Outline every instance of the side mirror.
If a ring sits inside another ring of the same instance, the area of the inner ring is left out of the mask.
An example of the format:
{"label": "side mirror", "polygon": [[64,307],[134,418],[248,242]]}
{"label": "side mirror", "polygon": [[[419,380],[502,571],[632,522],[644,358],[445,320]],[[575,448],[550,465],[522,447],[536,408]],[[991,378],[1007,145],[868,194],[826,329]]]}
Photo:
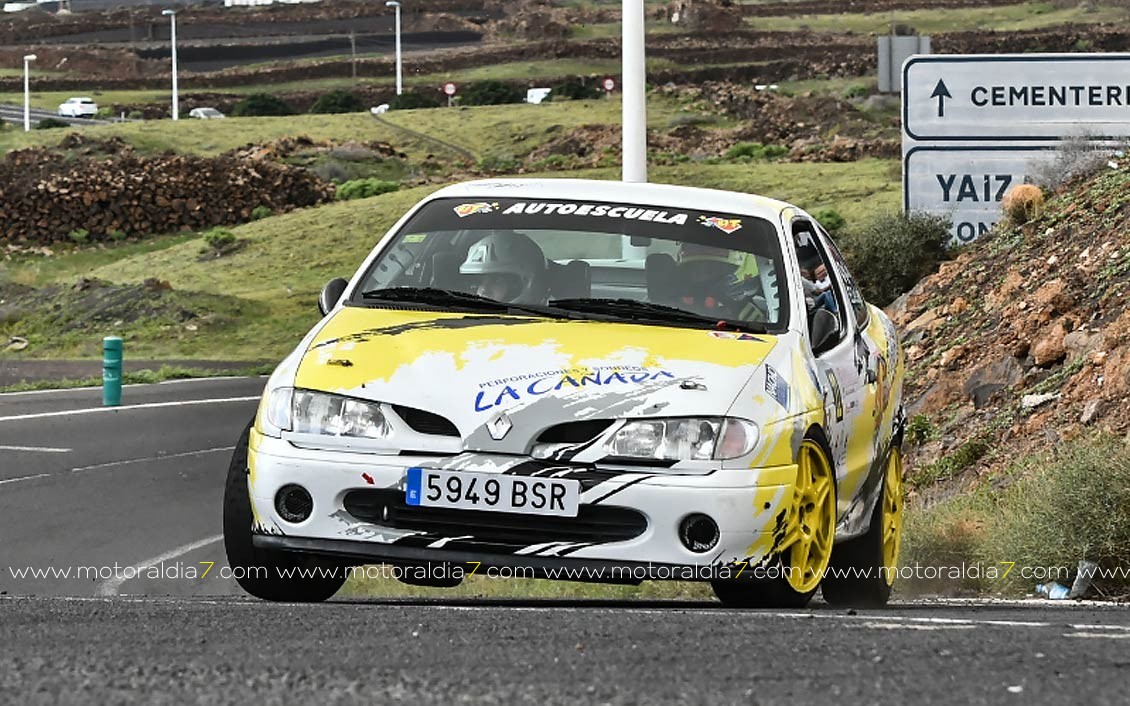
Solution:
{"label": "side mirror", "polygon": [[840,326],[839,317],[826,309],[821,308],[813,312],[809,319],[809,329],[813,352],[818,355],[833,347],[839,340]]}
{"label": "side mirror", "polygon": [[323,316],[327,315],[337,304],[348,285],[348,281],[342,278],[336,278],[329,281],[323,288],[318,299],[318,308]]}

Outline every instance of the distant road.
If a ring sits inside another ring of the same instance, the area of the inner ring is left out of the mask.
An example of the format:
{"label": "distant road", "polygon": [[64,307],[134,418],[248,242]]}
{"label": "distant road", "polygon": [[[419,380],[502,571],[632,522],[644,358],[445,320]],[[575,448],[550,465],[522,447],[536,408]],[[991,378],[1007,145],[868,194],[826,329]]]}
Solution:
{"label": "distant road", "polygon": [[[56,112],[32,108],[29,112],[30,121],[34,127],[39,121],[45,118],[54,118],[65,122],[74,127],[108,124],[114,121],[99,119],[76,118],[59,116]],[[0,120],[22,125],[24,117],[24,110],[22,105],[0,104]]]}

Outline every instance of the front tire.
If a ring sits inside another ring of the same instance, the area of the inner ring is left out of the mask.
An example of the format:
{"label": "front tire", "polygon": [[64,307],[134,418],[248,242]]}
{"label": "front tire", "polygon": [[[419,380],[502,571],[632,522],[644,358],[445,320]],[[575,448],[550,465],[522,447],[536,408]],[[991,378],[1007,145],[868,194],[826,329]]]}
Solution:
{"label": "front tire", "polygon": [[874,509],[867,533],[857,538],[843,542],[837,546],[833,554],[829,576],[822,584],[823,597],[830,604],[836,606],[870,608],[882,607],[888,603],[897,570],[901,539],[903,505],[902,470],[902,458],[900,449],[895,447],[889,452],[885,466],[882,491]]}
{"label": "front tire", "polygon": [[[252,516],[248,485],[248,447],[251,428],[250,423],[238,441],[229,467],[224,496],[224,541],[228,562],[239,585],[252,596],[269,601],[294,602],[319,602],[327,600],[339,590],[345,580],[341,567],[323,563],[316,557],[256,548],[252,541]],[[301,571],[314,572],[316,576],[285,575]]]}
{"label": "front tire", "polygon": [[802,442],[797,461],[797,477],[794,487],[794,499],[789,514],[779,559],[782,576],[764,581],[717,581],[712,583],[715,594],[725,606],[744,608],[802,608],[808,604],[819,586],[828,566],[832,553],[836,520],[836,480],[826,445],[818,436],[810,436]]}

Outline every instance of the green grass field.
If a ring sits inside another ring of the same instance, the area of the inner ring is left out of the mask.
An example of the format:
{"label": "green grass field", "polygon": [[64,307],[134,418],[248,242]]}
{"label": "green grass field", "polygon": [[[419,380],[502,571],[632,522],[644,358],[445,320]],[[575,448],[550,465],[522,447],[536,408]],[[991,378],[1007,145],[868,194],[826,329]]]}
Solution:
{"label": "green grass field", "polygon": [[[336,115],[303,115],[280,118],[228,118],[221,122],[190,120],[173,121],[169,120],[124,123],[83,129],[82,135],[101,138],[120,137],[144,152],[156,154],[172,148],[178,152],[212,155],[254,142],[269,141],[286,136],[305,135],[317,140],[350,141],[386,141],[417,159],[436,151],[436,144],[420,141],[375,120],[367,113]],[[403,126],[464,147],[480,158],[503,155],[518,156],[526,153],[552,136],[547,130],[553,126],[568,129],[587,124],[620,124],[621,101],[599,99],[587,101],[561,101],[535,105],[523,104],[389,112],[382,117],[388,124]],[[62,129],[24,132],[10,128],[0,133],[0,151],[32,146],[56,144],[66,134]],[[653,96],[648,105],[648,123],[653,128],[665,128],[677,117],[689,112],[673,100]],[[724,126],[729,122],[722,118],[717,124]]]}

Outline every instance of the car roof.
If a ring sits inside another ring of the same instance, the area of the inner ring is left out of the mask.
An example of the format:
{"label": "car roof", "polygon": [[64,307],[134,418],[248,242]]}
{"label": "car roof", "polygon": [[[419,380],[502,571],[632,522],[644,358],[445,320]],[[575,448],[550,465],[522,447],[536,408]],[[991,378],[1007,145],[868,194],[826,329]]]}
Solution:
{"label": "car roof", "polygon": [[94,102],[92,98],[88,97],[72,97],[68,98],[66,102]]}
{"label": "car roof", "polygon": [[776,222],[782,211],[789,209],[800,210],[789,203],[753,194],[685,186],[605,180],[573,179],[516,179],[476,180],[449,186],[434,193],[430,198],[513,198],[538,200],[559,199],[657,206],[687,206],[700,211],[713,211],[764,218]]}

